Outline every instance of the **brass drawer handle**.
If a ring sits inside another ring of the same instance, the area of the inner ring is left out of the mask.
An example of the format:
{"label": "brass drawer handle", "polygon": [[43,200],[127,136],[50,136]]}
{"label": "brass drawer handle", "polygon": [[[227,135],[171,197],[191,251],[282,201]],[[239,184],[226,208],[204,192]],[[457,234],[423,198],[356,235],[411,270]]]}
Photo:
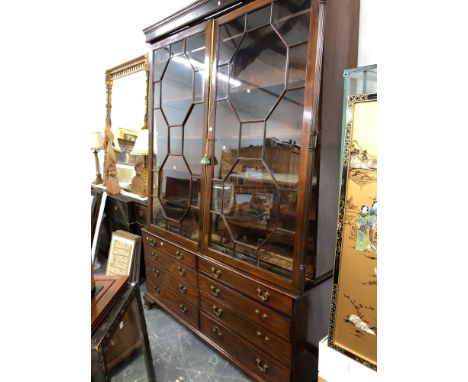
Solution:
{"label": "brass drawer handle", "polygon": [[157,277],[159,276],[160,272],[160,271],[153,267],[152,270],[153,274]]}
{"label": "brass drawer handle", "polygon": [[180,291],[182,294],[186,294],[187,290],[187,288],[181,284],[178,285]]}
{"label": "brass drawer handle", "polygon": [[220,307],[218,307],[215,305],[213,305],[212,308],[214,312],[214,314],[218,317],[220,317],[223,311]]}
{"label": "brass drawer handle", "polygon": [[138,214],[141,218],[142,217],[144,216],[144,212],[140,210],[139,209]]}
{"label": "brass drawer handle", "polygon": [[146,240],[148,241],[150,246],[155,247],[155,243],[154,239],[153,239],[148,236],[146,236]]}
{"label": "brass drawer handle", "polygon": [[181,276],[184,276],[186,271],[185,269],[180,266],[177,266],[178,272]]}
{"label": "brass drawer handle", "polygon": [[182,304],[179,304],[179,307],[182,313],[186,314],[188,310],[187,307]]}
{"label": "brass drawer handle", "polygon": [[160,243],[161,246],[164,246],[164,242],[162,240]]}
{"label": "brass drawer handle", "polygon": [[214,286],[215,285],[210,285],[211,291],[212,294],[216,297],[218,297],[220,294],[220,289]]}
{"label": "brass drawer handle", "polygon": [[[267,336],[265,336],[264,339],[265,342],[269,342],[270,340],[271,339]],[[256,333],[258,335],[256,336],[262,337],[262,334],[258,329]]]}
{"label": "brass drawer handle", "polygon": [[159,294],[160,292],[160,288],[159,287],[155,285],[154,288],[154,290],[157,291],[155,292]]}
{"label": "brass drawer handle", "polygon": [[159,256],[159,254],[152,251],[151,254],[151,255],[153,258],[153,259],[157,260]]}
{"label": "brass drawer handle", "polygon": [[218,269],[216,269],[213,267],[211,267],[211,271],[213,276],[217,279],[219,279],[221,277],[222,273],[222,271]]}
{"label": "brass drawer handle", "polygon": [[178,260],[182,260],[184,256],[183,255],[180,251],[177,250],[176,253],[176,257]]}
{"label": "brass drawer handle", "polygon": [[260,299],[262,302],[266,302],[269,298],[270,296],[270,292],[268,291],[262,292],[261,288],[257,288],[257,295]]}
{"label": "brass drawer handle", "polygon": [[118,210],[118,206],[114,206],[113,210],[115,211],[113,212],[117,212]]}
{"label": "brass drawer handle", "polygon": [[215,333],[219,336],[222,336],[222,333],[218,326],[214,325],[212,328],[213,333]]}
{"label": "brass drawer handle", "polygon": [[255,311],[254,312],[264,320],[267,320],[268,316],[266,313],[265,313],[260,316],[260,312],[259,309],[255,309]]}
{"label": "brass drawer handle", "polygon": [[264,373],[266,373],[268,371],[269,367],[267,363],[265,362],[264,361],[262,366],[262,361],[258,358],[256,358],[257,368],[260,370]]}

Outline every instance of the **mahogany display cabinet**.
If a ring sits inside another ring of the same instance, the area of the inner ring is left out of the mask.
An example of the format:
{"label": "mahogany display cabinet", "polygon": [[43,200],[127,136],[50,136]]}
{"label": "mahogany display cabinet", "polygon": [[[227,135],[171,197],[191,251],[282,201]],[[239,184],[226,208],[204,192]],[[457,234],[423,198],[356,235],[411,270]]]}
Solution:
{"label": "mahogany display cabinet", "polygon": [[230,1],[197,1],[180,12],[145,29],[147,42],[151,45],[150,128],[150,190],[146,229],[142,230],[147,281],[146,308],[156,303],[257,381],[312,381],[317,379],[318,343],[326,335],[329,315],[338,193],[343,70],[357,64],[359,1],[336,0]]}

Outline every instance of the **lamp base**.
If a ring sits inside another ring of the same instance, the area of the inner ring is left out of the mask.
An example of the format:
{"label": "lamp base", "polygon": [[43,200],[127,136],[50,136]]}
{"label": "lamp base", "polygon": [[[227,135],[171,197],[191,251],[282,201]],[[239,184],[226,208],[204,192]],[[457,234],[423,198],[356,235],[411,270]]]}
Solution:
{"label": "lamp base", "polygon": [[95,182],[94,180],[93,184],[98,185],[103,184],[103,180],[101,174],[98,174],[96,177]]}

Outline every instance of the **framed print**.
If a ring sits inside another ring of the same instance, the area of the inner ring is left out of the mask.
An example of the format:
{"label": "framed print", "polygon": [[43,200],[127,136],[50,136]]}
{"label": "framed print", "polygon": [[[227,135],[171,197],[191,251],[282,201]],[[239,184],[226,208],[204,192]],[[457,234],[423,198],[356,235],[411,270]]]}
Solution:
{"label": "framed print", "polygon": [[113,231],[110,245],[109,254],[106,273],[107,276],[116,275],[130,275],[136,241],[127,237],[126,237]]}
{"label": "framed print", "polygon": [[345,124],[343,133],[341,178],[335,256],[335,263],[332,298],[331,316],[328,341],[329,346],[375,370],[377,369],[377,203],[377,144],[376,139],[377,93],[347,96]]}

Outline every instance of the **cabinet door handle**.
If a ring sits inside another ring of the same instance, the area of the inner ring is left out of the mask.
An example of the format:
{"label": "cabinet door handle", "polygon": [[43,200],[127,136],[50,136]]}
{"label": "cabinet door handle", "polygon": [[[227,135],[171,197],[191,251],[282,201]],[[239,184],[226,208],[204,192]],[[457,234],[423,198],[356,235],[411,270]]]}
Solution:
{"label": "cabinet door handle", "polygon": [[151,252],[151,257],[152,255],[153,259],[157,260],[159,255],[157,253],[153,252]]}
{"label": "cabinet door handle", "polygon": [[157,277],[159,276],[160,272],[160,271],[153,267],[152,270],[153,274]]}
{"label": "cabinet door handle", "polygon": [[185,276],[184,275],[186,271],[186,270],[180,266],[177,266],[178,272],[181,276]]}
{"label": "cabinet door handle", "polygon": [[179,307],[182,313],[186,314],[188,310],[187,307],[182,304],[179,304]]}
{"label": "cabinet door handle", "polygon": [[187,290],[187,288],[181,284],[177,285],[179,286],[179,289],[182,294],[186,294]]}
{"label": "cabinet door handle", "polygon": [[[256,358],[257,368],[260,370],[264,373],[266,373],[268,371],[269,367],[267,363],[265,362],[263,362],[258,358]],[[263,365],[261,364],[263,363]]]}
{"label": "cabinet door handle", "polygon": [[182,260],[184,256],[183,255],[180,251],[177,250],[176,253],[176,257],[178,260]]}
{"label": "cabinet door handle", "polygon": [[266,313],[265,313],[261,315],[260,316],[260,312],[259,309],[255,309],[255,311],[254,311],[256,315],[260,317],[264,320],[267,320],[268,316]]}
{"label": "cabinet door handle", "polygon": [[218,317],[220,317],[223,311],[220,307],[218,307],[215,305],[213,305],[212,308],[214,312],[214,314]]}
{"label": "cabinet door handle", "polygon": [[211,291],[212,294],[216,297],[218,297],[220,294],[220,289],[214,286],[215,285],[210,285]]}
{"label": "cabinet door handle", "polygon": [[215,269],[214,267],[211,267],[211,271],[213,276],[217,279],[219,279],[221,277],[222,273],[223,272],[219,269]]}
{"label": "cabinet door handle", "polygon": [[257,295],[262,302],[266,302],[269,298],[270,296],[270,292],[268,291],[262,292],[261,288],[257,288]]}
{"label": "cabinet door handle", "polygon": [[114,206],[113,210],[115,211],[113,212],[117,212],[118,210],[118,206]]}
{"label": "cabinet door handle", "polygon": [[222,336],[222,333],[218,326],[214,325],[212,328],[213,333],[215,333],[219,336]]}

